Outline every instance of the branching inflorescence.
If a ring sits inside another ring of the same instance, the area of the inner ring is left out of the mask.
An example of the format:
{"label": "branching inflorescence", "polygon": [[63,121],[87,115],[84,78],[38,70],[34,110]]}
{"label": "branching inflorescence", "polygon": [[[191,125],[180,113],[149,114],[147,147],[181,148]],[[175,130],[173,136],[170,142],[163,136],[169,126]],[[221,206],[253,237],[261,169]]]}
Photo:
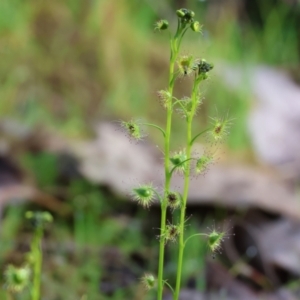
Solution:
{"label": "branching inflorescence", "polygon": [[[174,35],[170,34],[170,59],[168,88],[158,92],[159,101],[166,110],[166,125],[164,129],[154,124],[145,124],[159,129],[164,136],[164,162],[165,178],[163,192],[158,193],[156,188],[151,184],[143,184],[132,190],[132,197],[143,207],[148,208],[156,200],[160,201],[161,211],[161,222],[159,238],[159,250],[158,273],[157,277],[148,273],[143,276],[142,281],[147,289],[157,288],[157,300],[162,300],[164,284],[172,291],[174,300],[179,300],[184,249],[188,240],[194,236],[204,236],[207,240],[207,244],[212,252],[219,251],[225,232],[214,230],[209,234],[199,233],[185,239],[184,234],[186,220],[186,209],[190,178],[194,172],[196,175],[203,174],[214,160],[214,156],[206,152],[199,157],[193,157],[192,150],[193,145],[197,138],[205,134],[216,143],[223,140],[228,134],[231,120],[213,117],[211,126],[194,135],[192,133],[192,122],[202,102],[202,95],[200,91],[200,84],[209,77],[209,72],[213,69],[213,65],[202,58],[194,58],[191,54],[179,55],[180,48],[183,37],[188,30],[198,33],[202,32],[202,25],[194,19],[195,13],[188,9],[183,8],[176,11],[178,22],[177,29]],[[164,253],[166,244],[177,241],[178,255],[176,279],[176,285],[174,289],[163,277],[164,265]],[[174,111],[178,111],[186,122],[186,142],[182,149],[171,153],[170,149],[172,118]],[[192,90],[189,96],[181,99],[174,98],[173,91],[176,78],[190,76],[193,80]],[[143,137],[138,122],[130,121],[121,123],[130,137],[139,140]],[[172,191],[170,187],[171,179],[175,172],[183,175],[183,189],[182,193]],[[167,20],[160,20],[155,25],[155,31],[159,32],[168,30],[169,24]],[[169,209],[171,213],[175,210],[179,210],[179,217],[175,224],[167,220],[167,213]]]}

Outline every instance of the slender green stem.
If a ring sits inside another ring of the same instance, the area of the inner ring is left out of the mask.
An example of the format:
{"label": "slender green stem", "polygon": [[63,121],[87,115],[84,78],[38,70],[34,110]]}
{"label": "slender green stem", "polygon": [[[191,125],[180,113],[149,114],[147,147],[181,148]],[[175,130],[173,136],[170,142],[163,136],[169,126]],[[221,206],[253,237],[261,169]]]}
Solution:
{"label": "slender green stem", "polygon": [[183,161],[179,164],[173,167],[170,172],[170,174],[171,176],[176,169],[177,168],[182,165],[186,162],[191,160],[194,158],[190,158],[188,159],[187,159]]}
{"label": "slender green stem", "polygon": [[193,137],[190,143],[191,143],[191,147],[192,146],[196,139],[203,134],[210,130],[212,128],[208,128],[204,130]]}
{"label": "slender green stem", "polygon": [[154,194],[156,195],[160,203],[164,202],[163,201],[163,199],[158,192],[154,189],[153,190]]}
{"label": "slender green stem", "polygon": [[176,282],[176,286],[174,295],[173,299],[178,300],[180,291],[182,271],[183,258],[183,254],[185,245],[184,238],[184,230],[186,211],[186,205],[188,197],[190,177],[190,166],[191,154],[192,142],[191,144],[192,138],[192,123],[196,108],[196,100],[199,82],[196,77],[193,86],[191,98],[192,102],[192,107],[191,111],[187,116],[187,133],[186,148],[187,166],[186,170],[184,174],[184,184],[183,199],[180,214],[180,222],[179,227],[180,225],[179,247],[178,260]]}
{"label": "slender green stem", "polygon": [[[159,254],[158,277],[158,290],[157,299],[162,300],[163,294],[163,290],[164,282],[163,278],[164,256],[165,244],[164,233],[166,229],[167,204],[164,200],[161,203],[161,218],[160,237]],[[164,191],[165,195],[169,192],[171,179],[171,175],[169,169],[170,146],[170,142],[172,119],[172,115],[173,109],[171,100],[167,108],[167,115],[165,135],[165,155],[164,159],[165,173],[165,184]],[[175,38],[170,40],[171,46],[170,64],[169,75],[169,82],[168,91],[172,99],[174,84],[176,76],[174,72],[175,64],[177,58],[178,52],[177,43],[177,39]]]}
{"label": "slender green stem", "polygon": [[149,123],[141,123],[141,125],[144,125],[153,127],[159,129],[162,133],[165,138],[165,131],[159,126],[155,124]]}
{"label": "slender green stem", "polygon": [[35,233],[31,248],[32,253],[34,258],[33,275],[32,299],[33,300],[40,300],[40,290],[41,276],[42,258],[42,254],[41,243],[43,232],[43,228],[41,227],[37,227]]}
{"label": "slender green stem", "polygon": [[182,103],[181,104],[182,100],[177,100],[177,101],[173,103],[173,107],[174,106],[177,104],[179,104],[185,113],[186,113],[186,109]]}
{"label": "slender green stem", "polygon": [[170,289],[171,290],[173,295],[174,295],[174,290],[172,286],[165,280],[164,279],[164,284],[166,284]]}
{"label": "slender green stem", "polygon": [[196,236],[208,236],[208,234],[202,233],[196,233],[198,234],[194,234],[190,236],[186,239],[184,243],[184,247],[185,247],[188,241],[192,238]]}
{"label": "slender green stem", "polygon": [[[184,244],[184,229],[186,205],[187,200],[188,196],[189,186],[190,166],[190,163],[188,160],[187,164],[187,168],[185,173],[184,184],[183,199],[180,214],[180,228],[179,245],[178,262],[177,269],[176,286],[174,296],[174,300],[178,300],[179,296],[181,279],[182,267],[183,258]],[[188,122],[187,127],[188,127],[187,134],[187,145],[186,154],[188,159],[190,158],[191,154],[191,146],[189,142],[190,142],[191,138],[191,127],[192,125],[191,118],[188,118]]]}

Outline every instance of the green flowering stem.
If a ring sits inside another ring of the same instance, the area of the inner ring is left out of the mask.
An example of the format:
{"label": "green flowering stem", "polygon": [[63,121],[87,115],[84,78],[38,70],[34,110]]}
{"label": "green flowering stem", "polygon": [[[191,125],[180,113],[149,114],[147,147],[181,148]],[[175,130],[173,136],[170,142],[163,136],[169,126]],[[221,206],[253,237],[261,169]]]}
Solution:
{"label": "green flowering stem", "polygon": [[166,136],[164,135],[166,135],[164,130],[159,126],[155,124],[149,123],[141,123],[141,125],[143,125],[150,126],[156,128],[161,131],[164,137]]}
{"label": "green flowering stem", "polygon": [[[180,214],[180,227],[179,246],[178,263],[177,267],[176,286],[173,300],[178,300],[179,298],[180,287],[182,268],[183,257],[184,243],[184,229],[186,205],[187,200],[188,196],[189,187],[190,167],[190,163],[188,160],[186,170],[184,174],[184,187],[182,203]],[[191,147],[190,143],[191,139],[192,119],[193,118],[189,117],[187,119],[187,143],[186,154],[188,158],[189,160],[191,156]]]}
{"label": "green flowering stem", "polygon": [[38,226],[35,230],[34,237],[31,246],[31,251],[33,258],[34,256],[33,275],[33,284],[31,292],[32,296],[32,300],[40,300],[40,293],[41,275],[42,261],[42,257],[41,242],[43,234],[43,228],[42,226]]}
{"label": "green flowering stem", "polygon": [[25,215],[27,219],[31,220],[32,225],[34,228],[34,236],[31,245],[31,250],[29,254],[29,261],[32,265],[33,271],[33,284],[31,288],[31,296],[32,296],[31,300],[40,300],[40,290],[41,280],[42,258],[42,254],[41,243],[43,235],[43,231],[46,224],[52,222],[53,218],[51,214],[47,212],[37,212],[27,211]]}
{"label": "green flowering stem", "polygon": [[165,202],[166,201],[162,201],[161,206],[161,227],[160,231],[161,233],[160,238],[159,253],[159,257],[158,276],[158,300],[162,300],[163,286],[164,284],[163,277],[164,255],[164,251],[165,243],[163,233],[165,231],[166,225],[166,218],[167,206]]}
{"label": "green flowering stem", "polygon": [[210,128],[208,128],[206,129],[194,136],[190,142],[191,146],[192,146],[196,139],[203,134],[209,131],[210,130],[212,129]]}
{"label": "green flowering stem", "polygon": [[[168,206],[166,201],[161,201],[161,216],[160,237],[159,254],[158,277],[158,284],[157,299],[162,300],[163,294],[163,289],[164,283],[163,276],[164,258],[165,242],[164,233],[166,229],[166,224],[167,208]],[[167,104],[167,115],[165,135],[165,155],[164,159],[165,173],[165,185],[164,190],[165,196],[169,193],[170,189],[170,184],[172,175],[169,170],[170,168],[170,142],[172,119],[173,107],[171,101]],[[180,32],[180,26],[178,26],[177,31],[174,38],[171,38],[170,43],[171,50],[170,55],[169,78],[168,91],[171,98],[173,97],[173,92],[176,75],[174,70],[179,51],[178,36]]]}
{"label": "green flowering stem", "polygon": [[186,205],[188,196],[190,179],[190,166],[192,143],[192,123],[196,110],[197,102],[197,98],[198,88],[201,81],[200,77],[195,76],[191,97],[192,105],[190,112],[186,117],[187,125],[186,156],[188,161],[187,162],[186,170],[184,173],[184,187],[182,203],[180,214],[180,225],[179,247],[178,260],[176,282],[176,286],[173,300],[178,300],[179,298],[180,289],[182,272],[183,256],[184,249],[185,245],[184,238],[184,228],[186,212]]}

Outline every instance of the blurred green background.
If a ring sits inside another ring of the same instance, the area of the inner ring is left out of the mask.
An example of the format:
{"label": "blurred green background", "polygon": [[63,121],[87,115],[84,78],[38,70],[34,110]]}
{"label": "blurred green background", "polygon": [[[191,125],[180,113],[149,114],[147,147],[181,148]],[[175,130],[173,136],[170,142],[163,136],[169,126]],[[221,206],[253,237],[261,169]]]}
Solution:
{"label": "blurred green background", "polygon": [[[216,69],[223,64],[245,68],[262,64],[272,65],[297,75],[299,70],[300,44],[299,3],[291,1],[216,0],[212,1],[90,0],[83,1],[79,0],[0,0],[0,120],[14,120],[30,128],[46,128],[57,132],[65,138],[78,140],[92,138],[94,124],[102,120],[130,119],[135,116],[164,126],[164,112],[157,100],[156,91],[167,87],[169,51],[168,34],[153,32],[153,24],[160,18],[168,19],[172,29],[177,24],[175,10],[181,7],[187,7],[195,11],[196,17],[204,26],[203,34],[188,33],[183,44],[182,53],[189,53],[214,63]],[[51,257],[52,264],[48,264],[43,280],[47,285],[44,289],[45,299],[87,299],[121,299],[146,299],[138,286],[129,284],[121,278],[130,275],[134,279],[146,269],[155,270],[156,241],[150,242],[146,230],[139,230],[147,226],[142,221],[147,213],[128,207],[120,199],[107,203],[108,192],[84,180],[74,180],[64,187],[64,198],[72,208],[71,216],[67,218],[57,217],[55,228],[48,235],[49,243],[46,257]],[[226,145],[230,152],[251,157],[251,145],[247,132],[247,115],[251,106],[251,96],[247,83],[234,90],[226,84],[221,74],[212,72],[211,78],[205,85],[205,101],[195,123],[203,126],[209,122],[209,116],[229,114],[235,121]],[[28,231],[22,221],[22,216],[27,206],[12,206],[5,210],[1,227],[1,262],[2,270],[9,259],[11,252],[20,246],[17,237],[24,235],[28,245]],[[41,189],[50,193],[58,189],[57,158],[49,154],[23,153],[20,159],[25,169],[29,171]],[[121,252],[126,258],[127,264],[105,267],[97,251],[102,247]],[[191,248],[186,274],[192,274],[203,265],[205,249],[198,243]],[[175,116],[174,129],[174,146],[181,146],[184,130],[179,116]],[[176,94],[182,97],[188,93],[190,81],[183,79],[178,82]],[[84,245],[89,245],[92,255],[76,255],[69,248],[76,248],[80,254]],[[111,278],[104,271],[108,268],[116,268],[120,278]],[[197,287],[204,288],[203,274],[198,275]],[[158,144],[162,142],[159,136],[151,132],[151,138]],[[167,265],[167,273],[171,274],[175,266]],[[192,233],[198,229],[196,224],[188,229]],[[105,291],[105,282],[115,281],[115,287],[108,283]],[[193,260],[203,252],[203,259]],[[128,263],[134,271],[127,271]],[[28,299],[25,295],[18,299]],[[102,283],[100,288],[99,277]]]}
{"label": "blurred green background", "polygon": [[[53,127],[70,137],[79,137],[89,133],[92,123],[102,118],[129,118],[137,116],[163,125],[164,114],[157,102],[155,92],[167,85],[168,45],[168,37],[166,33],[158,34],[153,32],[153,23],[161,17],[168,18],[174,29],[176,19],[173,13],[174,9],[184,5],[194,10],[199,20],[205,25],[203,36],[189,33],[183,46],[182,52],[205,58],[217,64],[220,60],[227,63],[245,65],[262,63],[275,65],[290,69],[296,68],[299,61],[299,16],[296,9],[284,1],[239,1],[140,1],[136,0],[124,1],[82,1],[78,0],[60,1],[34,1],[2,0],[0,12],[0,65],[0,116],[16,118],[27,124]],[[242,147],[246,143],[243,120],[248,107],[247,91],[242,87],[233,93],[218,77],[213,75],[208,85],[203,115],[213,114],[216,106],[221,113],[229,109],[232,116],[238,117],[229,142],[233,147]],[[187,89],[184,83],[179,85],[183,94]]]}

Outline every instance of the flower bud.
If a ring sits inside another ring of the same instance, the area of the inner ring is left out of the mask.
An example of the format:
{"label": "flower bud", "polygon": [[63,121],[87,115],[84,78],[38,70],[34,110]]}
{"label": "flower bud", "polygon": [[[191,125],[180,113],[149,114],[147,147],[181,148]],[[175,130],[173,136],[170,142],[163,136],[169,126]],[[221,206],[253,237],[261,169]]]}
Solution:
{"label": "flower bud", "polygon": [[213,69],[213,64],[211,64],[207,63],[205,59],[203,59],[198,62],[198,74],[204,74],[208,72]]}
{"label": "flower bud", "polygon": [[145,288],[148,290],[155,288],[156,284],[156,278],[151,274],[145,274],[141,279],[142,282]]}
{"label": "flower bud", "polygon": [[47,223],[51,223],[53,220],[53,219],[52,215],[48,212],[36,211],[37,212],[28,211],[25,213],[25,217],[30,220],[34,228],[35,227],[44,227]]}
{"label": "flower bud", "polygon": [[174,210],[175,209],[180,207],[181,205],[181,198],[179,194],[179,193],[169,191],[166,196],[166,198],[168,206],[169,207]]}
{"label": "flower bud", "polygon": [[172,97],[169,91],[163,90],[161,90],[157,92],[159,100],[161,104],[164,108],[167,108],[168,106],[171,101]]}
{"label": "flower bud", "polygon": [[123,121],[122,120],[121,125],[127,132],[129,136],[129,137],[133,138],[133,139],[138,141],[142,139],[143,138],[143,134],[142,136],[140,125],[135,122],[131,120],[132,121],[125,122],[127,121]]}
{"label": "flower bud", "polygon": [[155,25],[155,30],[159,31],[164,30],[166,30],[168,28],[169,24],[167,20],[160,20],[156,22]]}
{"label": "flower bud", "polygon": [[165,244],[166,243],[170,241],[171,242],[175,242],[180,233],[180,226],[178,225],[172,224],[168,224],[166,227],[165,232],[163,236],[165,240]]}
{"label": "flower bud", "polygon": [[176,13],[179,18],[183,18],[185,15],[187,11],[187,9],[183,8],[182,8],[178,10],[177,9]]}
{"label": "flower bud", "polygon": [[189,10],[189,14],[188,12],[190,18],[194,18],[195,14],[194,11]]}
{"label": "flower bud", "polygon": [[193,56],[191,55],[183,55],[179,57],[177,63],[180,75],[183,76],[191,74],[191,73],[193,70],[194,65],[193,62]]}
{"label": "flower bud", "polygon": [[226,229],[223,225],[223,230],[217,229],[216,228],[214,223],[212,230],[211,228],[210,230],[212,231],[206,236],[208,237],[207,241],[209,249],[211,250],[213,254],[213,258],[215,258],[215,254],[216,252],[221,253],[221,250],[222,244],[225,240],[230,238],[230,237],[235,235],[234,233],[230,233],[230,232],[232,228],[228,228]]}
{"label": "flower bud", "polygon": [[195,168],[196,174],[199,174],[205,172],[210,164],[213,162],[213,156],[211,155],[204,154],[199,158],[197,159]]}
{"label": "flower bud", "polygon": [[188,22],[192,21],[192,20],[195,15],[196,14],[192,11],[185,8],[182,8],[178,10],[177,9],[176,13],[179,18],[183,19],[183,21]]}
{"label": "flower bud", "polygon": [[4,273],[5,281],[5,287],[10,291],[15,293],[19,293],[20,292],[30,284],[30,269],[26,266],[19,268],[16,267],[12,265],[8,265]]}
{"label": "flower bud", "polygon": [[170,160],[173,165],[173,167],[175,167],[177,171],[181,172],[181,173],[186,171],[187,165],[187,156],[185,150],[180,150],[182,151],[176,152],[171,158],[170,156]]}
{"label": "flower bud", "polygon": [[152,203],[154,200],[155,196],[155,192],[153,187],[149,184],[150,185],[142,185],[138,187],[133,189],[132,192],[134,200],[135,200],[144,207],[148,208]]}
{"label": "flower bud", "polygon": [[202,25],[197,21],[194,21],[191,25],[191,29],[195,32],[196,32],[200,33],[202,29]]}
{"label": "flower bud", "polygon": [[209,234],[208,239],[208,245],[211,251],[214,252],[219,251],[221,247],[221,243],[223,242],[224,238],[225,232],[219,232],[215,230],[214,230]]}
{"label": "flower bud", "polygon": [[209,133],[215,141],[220,141],[224,139],[229,133],[229,129],[231,124],[231,120],[229,119],[223,119],[216,117],[218,118],[212,118],[213,122],[213,125],[211,130]]}

